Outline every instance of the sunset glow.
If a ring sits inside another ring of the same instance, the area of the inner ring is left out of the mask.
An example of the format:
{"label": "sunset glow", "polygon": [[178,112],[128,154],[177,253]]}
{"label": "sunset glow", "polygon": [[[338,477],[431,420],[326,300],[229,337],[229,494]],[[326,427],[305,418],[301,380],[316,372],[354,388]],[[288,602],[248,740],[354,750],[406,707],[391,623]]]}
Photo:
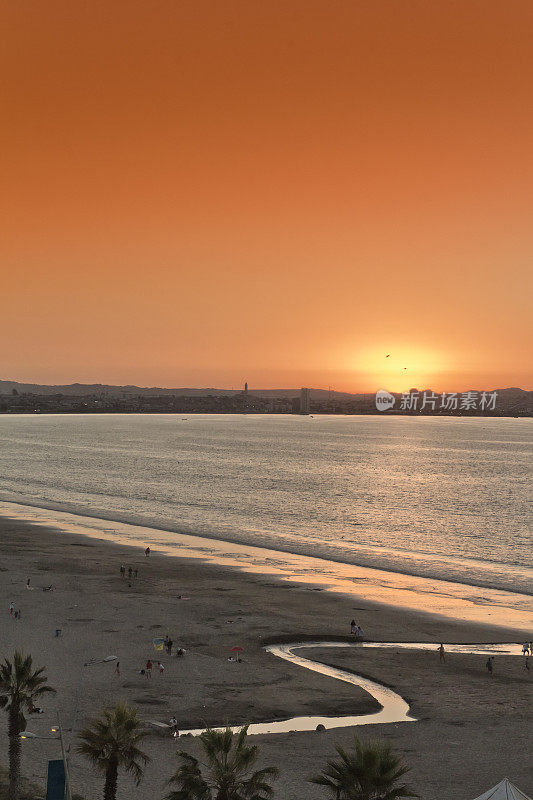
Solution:
{"label": "sunset glow", "polygon": [[446,387],[448,374],[450,366],[443,354],[435,350],[423,350],[414,346],[401,347],[396,344],[391,353],[384,353],[375,349],[364,352],[354,358],[355,369],[367,376],[373,386],[386,387],[391,391],[402,392],[414,387],[425,388],[430,386],[434,389],[442,389]]}
{"label": "sunset glow", "polygon": [[315,386],[349,391],[400,390],[417,385],[456,390],[533,385],[530,316],[533,184],[533,114],[531,105],[533,5],[529,0],[471,0],[465,3],[419,0],[269,2],[188,0],[90,2],[28,0],[2,4],[3,178],[2,207],[2,378],[45,383],[96,382],[175,386]]}

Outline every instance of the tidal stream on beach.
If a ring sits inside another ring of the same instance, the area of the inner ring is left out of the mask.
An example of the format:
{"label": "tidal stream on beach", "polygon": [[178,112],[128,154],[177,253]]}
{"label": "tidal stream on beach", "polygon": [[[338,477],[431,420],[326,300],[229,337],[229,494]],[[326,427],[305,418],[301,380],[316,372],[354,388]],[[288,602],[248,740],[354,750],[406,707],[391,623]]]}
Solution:
{"label": "tidal stream on beach", "polygon": [[[268,653],[315,672],[362,688],[378,701],[382,708],[376,713],[346,716],[314,716],[296,717],[264,723],[251,723],[247,732],[252,735],[286,733],[292,731],[311,731],[322,725],[326,729],[360,725],[409,722],[416,722],[416,718],[409,713],[409,705],[407,701],[390,688],[363,676],[319,662],[295,653],[296,650],[354,648],[401,649],[435,651],[435,645],[430,643],[364,642],[351,643],[341,642],[322,642],[319,641],[266,646]],[[521,647],[517,644],[446,644],[445,649],[448,654],[503,655],[521,655]],[[179,731],[183,735],[199,735],[203,728]],[[234,726],[233,731],[238,731],[241,726]]]}

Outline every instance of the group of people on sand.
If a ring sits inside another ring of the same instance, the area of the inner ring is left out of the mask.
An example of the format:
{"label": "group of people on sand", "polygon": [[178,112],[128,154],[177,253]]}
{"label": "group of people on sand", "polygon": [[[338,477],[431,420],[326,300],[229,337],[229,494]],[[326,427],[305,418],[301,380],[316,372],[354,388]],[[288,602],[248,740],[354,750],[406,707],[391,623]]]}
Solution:
{"label": "group of people on sand", "polygon": [[21,619],[21,612],[20,610],[15,608],[15,606],[14,602],[11,602],[9,608],[10,614],[14,619],[19,620]]}
{"label": "group of people on sand", "polygon": [[357,641],[363,639],[364,635],[362,628],[358,625],[357,624],[353,618],[350,624],[351,628],[351,635],[353,635]]}
{"label": "group of people on sand", "polygon": [[[172,654],[172,650],[174,643],[167,633],[164,639],[164,647],[168,655],[171,656]],[[186,651],[182,648],[177,648],[176,653],[177,658],[183,657]]]}
{"label": "group of people on sand", "polygon": [[[149,680],[152,676],[152,670],[154,669],[154,665],[150,658],[148,659],[144,668],[140,670],[140,674],[145,676]],[[155,668],[159,670],[159,674],[163,675],[165,668],[161,661],[157,661]]]}
{"label": "group of people on sand", "polygon": [[[528,657],[530,653],[533,655],[533,642],[524,642],[522,646],[522,653],[525,657],[524,669],[528,671],[530,670]],[[485,664],[488,674],[492,677],[494,669],[494,656],[489,656]],[[440,662],[445,662],[445,652],[444,645],[441,643],[438,649]]]}
{"label": "group of people on sand", "polygon": [[[12,617],[16,620],[21,620],[22,616],[21,610],[15,608],[15,603],[11,600],[9,607],[9,612]],[[31,585],[31,579],[32,578],[28,577],[25,586],[28,591],[32,591],[35,589]],[[52,585],[41,587],[43,591],[53,591],[54,587]]]}
{"label": "group of people on sand", "polygon": [[[130,565],[127,570],[128,579],[137,578],[138,576],[138,568],[133,569]],[[120,567],[120,572],[121,578],[126,578],[126,568],[123,563]]]}
{"label": "group of people on sand", "polygon": [[[533,655],[533,651],[532,642],[524,642],[522,646],[522,655],[525,656],[524,663],[524,671],[525,669],[528,673],[530,669],[529,660],[529,655]],[[494,666],[493,663],[495,658],[491,655],[487,660],[486,667],[488,673],[492,678]]]}
{"label": "group of people on sand", "polygon": [[[165,666],[159,659],[155,665],[149,657],[144,668],[140,669],[140,674],[144,676],[148,679],[152,677],[152,670],[158,670],[160,675],[164,675]],[[168,655],[171,656],[174,643],[167,633],[164,640],[163,645]],[[179,658],[184,656],[186,651],[182,648],[177,648],[175,656]]]}

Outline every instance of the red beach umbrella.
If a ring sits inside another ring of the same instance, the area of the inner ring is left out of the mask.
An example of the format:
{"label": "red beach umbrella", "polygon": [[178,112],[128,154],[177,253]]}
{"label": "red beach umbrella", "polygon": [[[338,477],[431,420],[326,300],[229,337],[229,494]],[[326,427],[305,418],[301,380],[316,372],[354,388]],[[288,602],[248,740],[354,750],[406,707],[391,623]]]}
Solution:
{"label": "red beach umbrella", "polygon": [[230,652],[243,652],[243,648],[239,646],[236,646],[231,648]]}

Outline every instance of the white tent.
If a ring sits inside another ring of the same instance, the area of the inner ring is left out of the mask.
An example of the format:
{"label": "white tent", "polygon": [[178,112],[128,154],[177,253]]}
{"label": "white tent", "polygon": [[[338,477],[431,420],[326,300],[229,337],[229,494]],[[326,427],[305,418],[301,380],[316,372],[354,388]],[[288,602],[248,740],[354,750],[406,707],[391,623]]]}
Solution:
{"label": "white tent", "polygon": [[532,800],[515,786],[505,777],[502,781],[475,799],[476,800]]}

